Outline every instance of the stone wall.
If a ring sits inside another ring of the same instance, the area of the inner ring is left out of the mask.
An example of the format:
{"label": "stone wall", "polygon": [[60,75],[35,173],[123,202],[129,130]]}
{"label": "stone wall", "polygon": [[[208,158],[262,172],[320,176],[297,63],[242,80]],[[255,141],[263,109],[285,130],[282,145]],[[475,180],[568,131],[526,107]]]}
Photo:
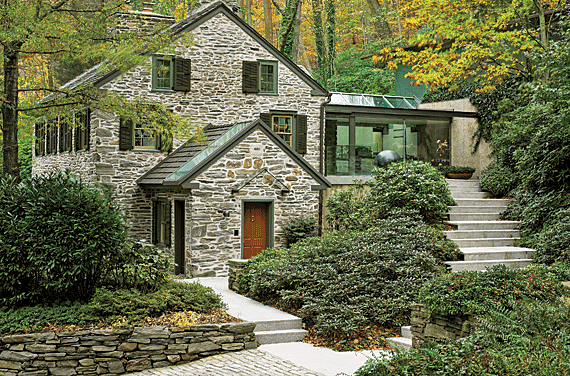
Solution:
{"label": "stone wall", "polygon": [[229,266],[228,275],[228,289],[237,292],[241,292],[240,286],[237,281],[240,275],[247,265],[248,260],[240,259],[233,259],[228,261],[228,268]]}
{"label": "stone wall", "polygon": [[436,342],[444,340],[453,340],[470,335],[476,324],[477,320],[476,316],[472,315],[452,316],[441,316],[431,314],[423,305],[417,304],[411,305],[411,321],[412,343],[412,347],[420,347],[425,341],[432,342]]}
{"label": "stone wall", "polygon": [[[193,226],[191,234],[191,256],[193,264],[193,274],[199,276],[226,276],[228,269],[227,261],[231,259],[241,259],[242,229],[242,211],[244,203],[249,200],[266,200],[272,202],[274,217],[274,247],[286,247],[286,240],[283,233],[283,225],[295,217],[301,215],[318,218],[319,192],[311,190],[311,186],[319,184],[259,129],[247,137],[193,181],[200,184],[200,189],[193,190]],[[267,170],[267,173],[262,173],[252,180],[237,193],[231,191],[261,170]],[[283,193],[274,182],[275,178],[288,187],[291,191]],[[229,216],[224,216],[224,212],[229,212]]]}
{"label": "stone wall", "polygon": [[188,326],[189,327],[139,327],[132,329],[113,329],[12,335],[0,337],[0,374],[5,376],[78,375],[113,375],[180,364],[215,354],[257,348],[254,332],[255,323],[229,323]]}

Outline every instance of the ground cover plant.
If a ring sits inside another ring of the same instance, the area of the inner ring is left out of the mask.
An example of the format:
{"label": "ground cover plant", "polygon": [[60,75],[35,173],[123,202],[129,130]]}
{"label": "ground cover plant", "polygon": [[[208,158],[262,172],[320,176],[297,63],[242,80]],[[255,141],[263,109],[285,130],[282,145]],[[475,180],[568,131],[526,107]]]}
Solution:
{"label": "ground cover plant", "polygon": [[365,231],[341,231],[332,233],[320,238],[307,239],[294,245],[288,250],[270,249],[251,259],[239,280],[242,289],[263,301],[277,299],[280,307],[294,311],[302,317],[307,327],[315,327],[320,334],[344,333],[348,335],[369,324],[390,325],[401,325],[406,323],[410,305],[417,297],[417,293],[424,282],[443,272],[433,254],[439,240],[421,220],[420,216],[400,209],[389,213],[388,218],[377,221],[376,226]]}

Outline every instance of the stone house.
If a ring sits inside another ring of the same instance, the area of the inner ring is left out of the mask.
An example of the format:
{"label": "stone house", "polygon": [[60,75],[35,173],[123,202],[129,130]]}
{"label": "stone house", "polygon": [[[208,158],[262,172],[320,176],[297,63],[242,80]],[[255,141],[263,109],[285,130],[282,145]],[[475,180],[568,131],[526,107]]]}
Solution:
{"label": "stone house", "polygon": [[[170,26],[173,36],[173,54],[158,52],[150,57],[152,68],[137,65],[125,72],[114,71],[106,72],[95,66],[64,86],[71,89],[83,84],[91,84],[100,90],[116,92],[129,100],[159,101],[172,111],[189,119],[192,123],[203,125],[207,143],[174,139],[173,144],[179,147],[169,155],[161,150],[160,136],[113,114],[93,108],[75,113],[74,121],[85,125],[79,129],[62,120],[37,124],[33,166],[34,174],[55,169],[69,169],[82,175],[85,181],[109,183],[117,192],[117,198],[125,211],[133,239],[170,248],[177,263],[176,273],[191,276],[218,276],[227,274],[227,259],[250,257],[266,247],[284,245],[283,226],[291,217],[302,215],[316,218],[319,213],[319,192],[331,186],[319,171],[320,128],[324,122],[322,105],[329,93],[304,70],[292,62],[243,21],[222,1],[215,1],[197,8],[185,19]],[[145,25],[155,22],[173,22],[166,17],[152,13],[139,13]],[[182,36],[192,33],[192,43],[188,44]]]}

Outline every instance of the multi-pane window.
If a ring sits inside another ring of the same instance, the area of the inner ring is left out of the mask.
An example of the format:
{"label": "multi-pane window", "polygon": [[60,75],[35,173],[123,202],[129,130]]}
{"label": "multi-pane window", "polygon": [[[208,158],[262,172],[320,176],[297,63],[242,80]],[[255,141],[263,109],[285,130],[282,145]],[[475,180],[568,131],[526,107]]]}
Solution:
{"label": "multi-pane window", "polygon": [[70,152],[72,148],[72,128],[69,123],[68,119],[60,119],[59,136],[59,152]]}
{"label": "multi-pane window", "polygon": [[75,150],[88,150],[89,148],[90,112],[87,110],[75,113]]}
{"label": "multi-pane window", "polygon": [[133,147],[136,149],[157,149],[158,140],[158,135],[153,130],[148,128],[148,126],[145,127],[143,124],[135,124],[133,128],[133,134],[134,138],[133,143]]}
{"label": "multi-pane window", "polygon": [[154,89],[159,89],[172,90],[172,58],[160,58],[156,57],[154,62],[155,76],[155,82]]}
{"label": "multi-pane window", "polygon": [[35,155],[38,156],[42,156],[46,154],[46,132],[45,123],[46,122],[43,121],[36,123],[35,134],[36,139],[35,140]]}
{"label": "multi-pane window", "polygon": [[278,61],[242,61],[242,93],[249,93],[272,94],[274,95],[278,94]]}
{"label": "multi-pane window", "polygon": [[47,138],[46,153],[49,154],[56,154],[57,152],[58,134],[58,130],[57,121],[52,120],[48,122],[47,127]]}
{"label": "multi-pane window", "polygon": [[274,62],[260,62],[259,70],[260,80],[260,93],[277,93],[277,82],[276,78],[277,68],[277,64]]}
{"label": "multi-pane window", "polygon": [[272,115],[272,126],[274,131],[280,136],[291,146],[293,146],[293,117],[291,116],[276,115]]}
{"label": "multi-pane window", "polygon": [[190,90],[191,78],[191,63],[190,59],[187,59],[170,56],[153,56],[152,61],[152,89],[159,91],[183,91],[187,92]]}
{"label": "multi-pane window", "polygon": [[167,246],[171,246],[171,205],[169,201],[153,201],[153,243]]}

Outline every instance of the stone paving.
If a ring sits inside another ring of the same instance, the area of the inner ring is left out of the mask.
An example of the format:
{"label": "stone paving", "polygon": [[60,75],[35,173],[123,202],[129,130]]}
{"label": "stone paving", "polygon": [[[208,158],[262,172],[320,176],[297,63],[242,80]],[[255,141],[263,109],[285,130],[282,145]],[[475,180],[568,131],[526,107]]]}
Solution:
{"label": "stone paving", "polygon": [[267,352],[257,349],[231,353],[221,354],[205,358],[183,365],[148,370],[129,374],[132,376],[185,376],[189,375],[196,376],[238,376],[242,375],[253,376],[279,376],[283,375],[302,376],[323,376],[321,374],[296,365],[289,361],[284,360]]}

